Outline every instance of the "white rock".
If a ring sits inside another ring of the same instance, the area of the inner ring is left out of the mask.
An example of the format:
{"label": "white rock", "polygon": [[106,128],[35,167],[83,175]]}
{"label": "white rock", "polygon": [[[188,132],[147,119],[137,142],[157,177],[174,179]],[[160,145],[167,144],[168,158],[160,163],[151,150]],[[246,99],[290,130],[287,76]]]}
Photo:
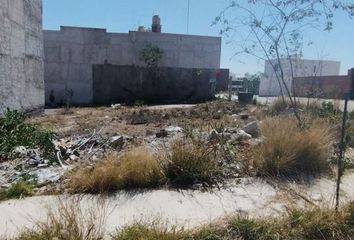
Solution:
{"label": "white rock", "polygon": [[237,133],[232,135],[231,139],[235,141],[239,141],[251,139],[252,137],[251,135],[242,130],[238,130],[238,132]]}
{"label": "white rock", "polygon": [[39,168],[43,168],[48,167],[48,164],[38,164],[37,167]]}
{"label": "white rock", "polygon": [[73,154],[69,156],[70,160],[75,161],[79,158],[79,157]]}
{"label": "white rock", "polygon": [[15,153],[22,155],[26,155],[28,152],[27,148],[23,146],[19,146],[17,147],[12,151]]}
{"label": "white rock", "polygon": [[122,105],[120,104],[113,104],[110,106],[114,109],[118,109],[122,107]]}
{"label": "white rock", "polygon": [[58,167],[54,168],[50,168],[40,169],[34,171],[29,174],[37,176],[38,185],[45,185],[45,184],[58,181],[70,168],[65,168]]}
{"label": "white rock", "polygon": [[168,132],[166,133],[170,134],[179,133],[183,131],[184,130],[180,127],[176,126],[170,126],[164,129]]}

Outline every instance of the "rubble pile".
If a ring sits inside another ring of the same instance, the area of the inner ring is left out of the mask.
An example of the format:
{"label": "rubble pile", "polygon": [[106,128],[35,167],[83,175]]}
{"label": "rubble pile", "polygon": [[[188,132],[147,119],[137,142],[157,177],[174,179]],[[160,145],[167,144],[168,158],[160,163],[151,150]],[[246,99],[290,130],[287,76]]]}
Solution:
{"label": "rubble pile", "polygon": [[[81,123],[82,126],[91,126],[95,128],[87,127],[81,131],[73,131],[69,134],[62,134],[60,138],[53,140],[55,151],[54,156],[48,156],[39,149],[34,149],[24,146],[19,146],[15,149],[11,160],[0,162],[0,188],[7,189],[17,182],[30,180],[36,184],[37,193],[44,189],[50,189],[58,187],[64,187],[67,172],[77,167],[92,167],[109,152],[113,151],[121,154],[132,147],[142,145],[155,154],[162,154],[169,150],[172,143],[178,139],[195,137],[204,144],[216,146],[217,156],[217,161],[224,167],[225,177],[238,177],[242,170],[242,151],[249,151],[248,147],[263,142],[259,127],[259,123],[249,116],[245,108],[235,103],[222,101],[214,101],[214,102],[196,105],[186,108],[157,109],[141,108],[126,108],[118,104],[112,106],[110,110],[106,111],[97,110],[97,114],[92,114],[92,109],[87,110],[83,109],[71,118]],[[94,130],[100,123],[103,127],[98,132]],[[67,121],[60,124],[60,129],[65,128]],[[88,130],[93,132],[90,134],[86,134]]]}
{"label": "rubble pile", "polygon": [[0,163],[0,187],[5,189],[10,187],[12,184],[22,180],[26,180],[30,179],[36,181],[37,187],[41,187],[59,181],[64,174],[73,168],[76,164],[89,161],[96,161],[102,158],[108,147],[117,151],[121,150],[131,138],[124,136],[117,136],[107,139],[105,139],[94,133],[95,134],[71,137],[67,137],[55,140],[53,142],[56,152],[54,159],[47,158],[39,149],[29,149],[24,146],[20,146],[15,149],[14,152],[15,159]]}

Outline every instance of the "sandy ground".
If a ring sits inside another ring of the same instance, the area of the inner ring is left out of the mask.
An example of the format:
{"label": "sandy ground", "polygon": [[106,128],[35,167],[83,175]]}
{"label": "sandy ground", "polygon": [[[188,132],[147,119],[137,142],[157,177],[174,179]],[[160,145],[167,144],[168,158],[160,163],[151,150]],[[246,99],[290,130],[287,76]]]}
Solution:
{"label": "sandy ground", "polygon": [[[159,190],[137,193],[118,192],[115,196],[107,197],[103,203],[98,203],[98,198],[94,196],[84,195],[80,202],[84,213],[90,209],[102,206],[105,222],[104,227],[107,233],[113,233],[119,228],[137,221],[151,221],[159,219],[168,224],[188,228],[206,224],[229,215],[240,213],[255,217],[276,215],[284,211],[284,205],[289,198],[294,199],[299,203],[305,198],[318,205],[325,206],[333,206],[335,184],[333,180],[321,179],[316,180],[309,185],[300,185],[292,183],[285,184],[268,183],[259,179],[246,178],[237,183],[232,183],[228,188],[215,190],[211,192],[191,191],[193,190],[179,191]],[[0,203],[0,236],[14,236],[24,229],[34,227],[34,220],[45,220],[48,207],[53,208],[58,205],[59,196],[41,196],[17,200],[13,200]],[[341,195],[343,203],[354,199],[354,171],[346,174],[343,180]],[[70,201],[70,197],[60,196],[61,200],[65,202]]]}

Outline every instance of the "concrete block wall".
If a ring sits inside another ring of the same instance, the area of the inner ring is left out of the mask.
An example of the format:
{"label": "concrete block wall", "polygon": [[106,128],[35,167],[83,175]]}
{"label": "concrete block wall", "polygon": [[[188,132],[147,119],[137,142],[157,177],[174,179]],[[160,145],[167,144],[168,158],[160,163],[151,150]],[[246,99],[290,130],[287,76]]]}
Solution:
{"label": "concrete block wall", "polygon": [[93,70],[94,74],[93,81],[94,90],[93,103],[99,105],[109,105],[113,103],[118,103],[122,102],[132,104],[138,99],[148,104],[168,104],[191,103],[201,102],[211,100],[215,91],[215,87],[216,71],[211,69],[201,69],[161,67],[154,70],[148,68],[133,66],[123,66],[108,64],[99,64],[94,66]]}
{"label": "concrete block wall", "polygon": [[[285,81],[288,88],[293,94],[292,77],[292,73],[291,68],[293,68],[294,77],[326,76],[335,75],[339,75],[340,69],[340,62],[334,61],[310,60],[294,58],[291,62],[287,59],[281,59],[280,63],[283,69]],[[280,96],[282,89],[286,96],[286,91],[283,84],[281,84],[281,88],[276,76],[276,74],[272,66],[278,63],[275,59],[271,61],[265,61],[265,70],[264,74],[261,79],[260,86],[260,90],[259,95],[266,97]],[[280,76],[280,72],[278,69],[278,76]]]}
{"label": "concrete block wall", "polygon": [[92,65],[106,63],[118,65],[131,65],[142,66],[143,64],[139,58],[140,51],[149,43],[159,46],[164,52],[160,67],[197,68],[207,68],[216,69],[220,68],[221,44],[221,38],[217,37],[210,37],[172,34],[145,32],[129,32],[128,34],[118,33],[110,33],[103,29],[68,27],[61,27],[60,31],[44,31],[45,74],[46,102],[49,106],[54,99],[54,103],[64,103],[66,98],[70,96],[71,89],[73,94],[71,101],[74,104],[92,104],[93,98]]}
{"label": "concrete block wall", "polygon": [[42,0],[0,0],[0,115],[7,108],[25,111],[32,111],[44,108],[44,81],[43,74],[44,70],[43,63],[43,46],[42,23]]}
{"label": "concrete block wall", "polygon": [[350,94],[352,100],[354,95],[353,92],[354,69],[348,70],[348,75],[325,76],[305,77],[298,77],[294,78],[295,96],[300,97],[322,98],[337,99],[344,99],[346,94]]}

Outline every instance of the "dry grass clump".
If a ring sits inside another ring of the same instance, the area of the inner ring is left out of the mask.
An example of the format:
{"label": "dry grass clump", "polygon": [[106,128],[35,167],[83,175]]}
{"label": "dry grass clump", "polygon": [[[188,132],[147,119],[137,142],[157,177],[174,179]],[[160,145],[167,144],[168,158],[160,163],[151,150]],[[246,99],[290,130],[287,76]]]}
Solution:
{"label": "dry grass clump", "polygon": [[[135,223],[134,225],[128,226],[124,228],[114,236],[113,235],[112,240],[169,240],[179,240],[188,239],[188,233],[182,230],[178,230],[174,228],[170,229],[166,227],[159,224],[154,223],[150,224]],[[192,238],[189,239],[192,240]]]}
{"label": "dry grass clump", "polygon": [[164,181],[164,177],[159,164],[155,158],[144,149],[138,148],[127,153],[120,157],[116,157],[112,155],[108,155],[105,159],[98,163],[92,168],[81,169],[73,173],[69,178],[70,182],[69,187],[72,191],[78,193],[82,192],[87,193],[99,193],[110,192],[122,189],[145,188],[152,188],[161,185]]}
{"label": "dry grass clump", "polygon": [[172,145],[170,150],[165,157],[164,171],[167,178],[172,186],[184,187],[199,183],[202,184],[213,184],[221,173],[221,168],[215,158],[215,149],[204,142],[189,140],[177,140]]}
{"label": "dry grass clump", "polygon": [[232,217],[198,229],[190,230],[179,229],[172,227],[168,227],[157,222],[149,223],[136,223],[123,229],[109,237],[103,232],[104,226],[104,203],[97,202],[97,208],[90,208],[84,211],[82,210],[79,199],[66,201],[59,201],[58,209],[50,209],[47,220],[36,224],[36,229],[26,231],[19,235],[15,240],[45,240],[49,239],[66,240],[99,240],[103,239],[122,240],[231,240],[239,239],[246,240],[277,240],[281,239],[292,240],[302,239],[315,240],[349,240],[353,239],[354,233],[354,202],[352,202],[342,208],[337,212],[333,209],[316,207],[308,209],[297,209],[293,207],[289,208],[286,214],[277,218],[252,219],[247,217],[240,216]]}
{"label": "dry grass clump", "polygon": [[[227,226],[228,232],[234,233],[233,236],[238,236],[238,238],[247,240],[260,239],[305,239],[342,240],[346,239],[350,240],[354,233],[354,226],[350,221],[353,209],[347,207],[353,204],[352,202],[337,213],[333,209],[321,208],[317,207],[310,209],[302,209],[290,208],[285,216],[275,219],[270,218],[266,219],[252,219],[241,217],[234,218],[228,221]],[[224,238],[227,239],[234,239],[232,238]]]}
{"label": "dry grass clump", "polygon": [[59,200],[58,205],[56,209],[48,209],[47,221],[36,223],[35,229],[22,232],[15,240],[89,240],[100,240],[104,239],[104,233],[103,229],[104,223],[104,207],[104,203],[97,203],[97,207],[88,209],[84,212],[80,205],[79,197],[68,201],[63,200]]}
{"label": "dry grass clump", "polygon": [[291,118],[271,118],[266,120],[262,123],[261,128],[265,140],[254,152],[254,166],[258,174],[266,176],[281,176],[318,175],[325,172],[329,169],[329,160],[331,145],[331,131],[329,126],[323,122],[317,121],[313,122],[307,129],[301,129],[295,119]]}
{"label": "dry grass clump", "polygon": [[271,114],[276,115],[284,112],[288,110],[290,105],[290,104],[287,100],[283,100],[283,99],[279,97],[272,102],[270,106],[270,110]]}
{"label": "dry grass clump", "polygon": [[288,235],[296,237],[300,239],[330,239],[336,240],[351,239],[354,235],[354,226],[352,221],[352,217],[354,212],[349,206],[354,204],[352,203],[347,206],[337,213],[333,210],[316,208],[309,210],[290,209],[286,220],[287,228],[286,230]]}
{"label": "dry grass clump", "polygon": [[113,237],[114,240],[151,240],[155,239],[168,240],[232,240],[236,239],[249,240],[280,240],[278,239],[295,240],[306,239],[311,240],[351,240],[354,235],[354,224],[353,220],[354,212],[354,202],[342,208],[338,213],[331,209],[321,208],[301,209],[290,208],[286,214],[278,218],[254,219],[241,216],[232,217],[223,221],[212,224],[199,229],[189,231],[177,230],[175,228],[169,229],[160,225],[144,224],[135,224],[125,228]]}

